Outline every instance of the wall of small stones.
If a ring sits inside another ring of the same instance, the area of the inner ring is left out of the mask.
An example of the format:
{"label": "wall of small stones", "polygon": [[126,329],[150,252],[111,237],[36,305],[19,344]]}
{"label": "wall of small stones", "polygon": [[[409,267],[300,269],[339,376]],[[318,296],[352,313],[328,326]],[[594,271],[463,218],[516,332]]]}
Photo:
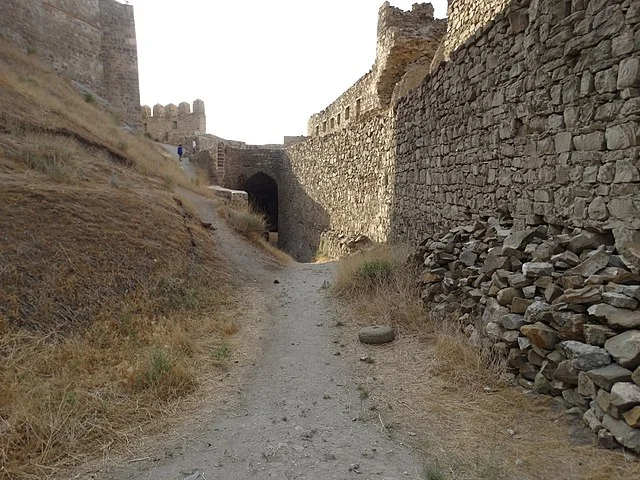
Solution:
{"label": "wall of small stones", "polygon": [[362,77],[351,87],[330,105],[320,112],[312,115],[308,121],[307,128],[307,133],[309,137],[327,135],[343,129],[355,121],[358,121],[361,114],[375,109],[379,107],[377,97],[375,91],[375,78],[372,70]]}
{"label": "wall of small stones", "polygon": [[130,125],[137,128],[140,124],[140,109],[137,52],[133,7],[111,0],[50,0],[46,2],[39,0],[1,0],[0,5],[0,33],[14,43],[43,59],[59,73],[67,76],[98,96],[108,101],[111,107]]}
{"label": "wall of small stones", "polygon": [[640,3],[632,0],[558,2],[554,0],[515,0],[450,56],[451,60],[430,74],[421,86],[402,98],[397,105],[396,160],[397,165],[390,238],[419,242],[424,234],[502,210],[510,212],[519,228],[544,223],[613,230],[621,254],[640,262],[640,28]]}
{"label": "wall of small stones", "polygon": [[100,25],[102,32],[102,45],[100,59],[103,66],[104,78],[105,98],[116,112],[120,112],[124,121],[131,126],[136,128],[140,128],[140,105],[137,44],[133,7],[113,0],[99,0],[100,12]]}
{"label": "wall of small stones", "polygon": [[[310,242],[317,249],[322,235],[325,251],[345,253],[346,244],[362,235],[380,243],[386,241],[389,227],[394,170],[393,116],[390,111],[383,114],[370,112],[357,123],[342,131],[319,138],[314,138],[287,148],[287,163],[285,177],[286,192],[285,203],[295,205],[299,198],[305,198],[314,204],[313,211],[323,218],[316,218],[303,208],[293,208],[281,219],[281,232],[282,246],[298,259],[310,259],[315,253],[306,243]],[[288,178],[294,178],[295,182],[286,183]]]}
{"label": "wall of small stones", "polygon": [[[463,44],[477,32],[482,32],[483,28],[508,6],[511,0],[487,0],[483,1],[471,0],[448,0],[448,14],[449,24],[447,30],[447,34],[444,41],[444,57],[449,60],[450,54]],[[557,4],[563,4],[568,2],[560,1]]]}
{"label": "wall of small stones", "polygon": [[465,331],[474,342],[496,351],[506,358],[510,371],[506,379],[542,394],[549,394],[592,429],[603,447],[612,448],[622,445],[640,454],[640,273],[617,253],[612,235],[545,225],[514,231],[511,220],[494,218],[455,227],[444,234],[432,236],[423,241],[418,250],[417,259],[425,268],[421,275],[423,301],[428,310],[450,316],[452,311],[460,310]]}

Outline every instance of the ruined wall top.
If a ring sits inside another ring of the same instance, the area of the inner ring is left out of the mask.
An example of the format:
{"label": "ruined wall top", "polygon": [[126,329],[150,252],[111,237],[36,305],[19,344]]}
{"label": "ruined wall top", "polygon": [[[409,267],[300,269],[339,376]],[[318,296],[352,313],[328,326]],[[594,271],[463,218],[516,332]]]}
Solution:
{"label": "ruined wall top", "polygon": [[[376,59],[371,71],[362,77],[335,101],[322,111],[312,116],[308,123],[308,136],[322,136],[345,128],[362,114],[377,109],[387,109],[391,104],[393,98],[397,97],[397,85],[408,72],[414,72],[418,66],[425,65],[429,66],[446,32],[446,20],[435,19],[433,6],[429,3],[414,4],[410,11],[404,11],[385,2],[379,10],[376,52]],[[418,78],[422,79],[426,73],[421,73]],[[409,83],[409,87],[414,86],[414,81]]]}
{"label": "ruined wall top", "polygon": [[[448,0],[448,21],[447,34],[444,43],[444,59],[448,60],[452,52],[466,42],[473,34],[481,29],[492,20],[510,4],[513,3],[513,0],[487,0],[483,1],[471,0]],[[566,2],[558,0],[558,4],[565,4]]]}

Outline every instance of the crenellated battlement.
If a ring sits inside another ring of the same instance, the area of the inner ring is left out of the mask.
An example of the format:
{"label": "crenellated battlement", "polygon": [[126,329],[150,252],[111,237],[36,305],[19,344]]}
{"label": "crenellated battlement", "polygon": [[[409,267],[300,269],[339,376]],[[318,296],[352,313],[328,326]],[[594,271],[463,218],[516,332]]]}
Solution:
{"label": "crenellated battlement", "polygon": [[153,138],[158,141],[177,144],[184,143],[187,137],[202,135],[206,133],[206,123],[205,106],[203,100],[197,99],[191,104],[187,102],[180,102],[177,106],[172,103],[166,105],[156,104],[152,108],[146,105],[141,107],[142,120],[144,131]]}

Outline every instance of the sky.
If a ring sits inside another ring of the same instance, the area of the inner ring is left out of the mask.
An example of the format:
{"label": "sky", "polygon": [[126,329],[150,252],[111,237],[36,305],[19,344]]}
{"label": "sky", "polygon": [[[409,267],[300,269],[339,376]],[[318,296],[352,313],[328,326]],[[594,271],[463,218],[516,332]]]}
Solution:
{"label": "sky", "polygon": [[[306,135],[307,118],[328,106],[371,68],[375,59],[377,13],[384,0],[225,0],[128,0],[134,6],[138,51],[141,101],[143,105],[190,103],[199,98],[205,102],[208,133],[232,140],[240,140],[252,144],[282,143],[284,136]],[[447,0],[434,0],[435,16],[442,19],[446,16]],[[416,0],[391,0],[390,4],[408,11]]]}

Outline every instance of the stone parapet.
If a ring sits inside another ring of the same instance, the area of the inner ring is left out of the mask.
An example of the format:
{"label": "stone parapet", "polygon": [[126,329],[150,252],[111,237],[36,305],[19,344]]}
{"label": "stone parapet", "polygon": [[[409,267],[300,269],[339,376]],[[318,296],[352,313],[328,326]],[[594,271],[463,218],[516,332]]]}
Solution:
{"label": "stone parapet", "polygon": [[143,130],[152,138],[158,141],[177,145],[181,144],[190,149],[192,144],[188,140],[192,137],[206,134],[206,118],[203,100],[197,100],[193,102],[193,113],[191,113],[191,107],[189,103],[185,102],[181,102],[178,106],[171,104],[165,106],[158,104],[154,106],[152,111],[150,107],[145,105],[141,107]]}

